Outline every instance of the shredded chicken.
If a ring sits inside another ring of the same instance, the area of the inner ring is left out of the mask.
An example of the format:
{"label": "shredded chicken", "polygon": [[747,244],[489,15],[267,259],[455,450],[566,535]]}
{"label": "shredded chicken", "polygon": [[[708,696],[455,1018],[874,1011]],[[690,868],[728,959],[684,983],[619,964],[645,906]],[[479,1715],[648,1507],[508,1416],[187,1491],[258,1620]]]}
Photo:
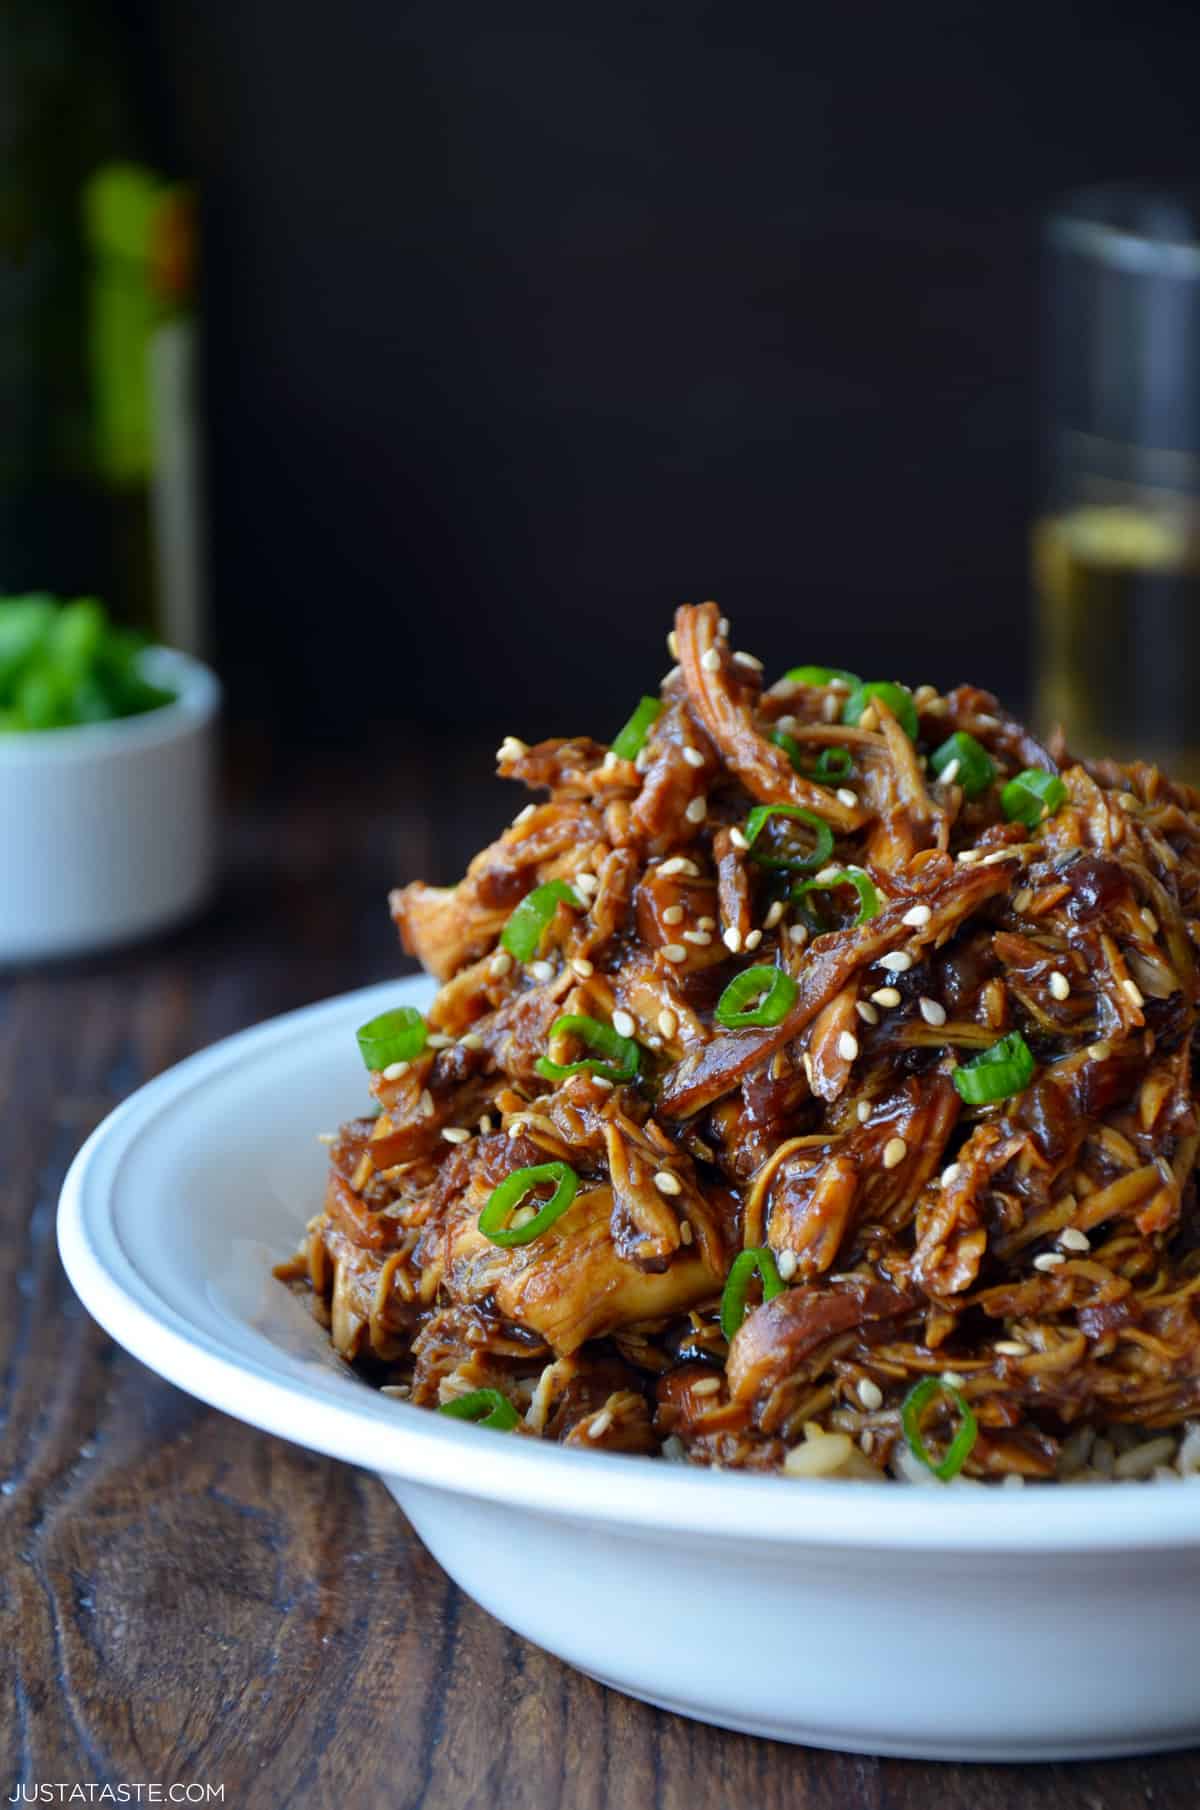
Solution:
{"label": "shredded chicken", "polygon": [[[986,1481],[1078,1475],[1084,1449],[1111,1467],[1139,1436],[1181,1431],[1200,1410],[1200,1224],[1194,1175],[1200,1137],[1192,1050],[1200,995],[1200,797],[1149,767],[1073,761],[1058,736],[1046,748],[976,687],[884,694],[849,708],[846,676],[763,686],[759,662],[732,650],[717,606],[680,608],[660,710],[632,759],[585,738],[503,746],[500,772],[547,796],[526,806],[453,889],[412,883],[390,896],[401,939],[442,984],[419,1052],[368,1077],[379,1114],[345,1124],[333,1142],[326,1200],[286,1278],[307,1289],[337,1351],[385,1386],[428,1408],[503,1401],[522,1436],[792,1475],[905,1476],[970,1427],[965,1475]],[[517,906],[549,881],[563,882],[527,961],[500,940]],[[558,1181],[532,1183],[504,1225],[488,1209],[508,1177],[550,1164],[575,1187],[561,1213],[543,1212]],[[1005,812],[1004,785],[1029,767],[1054,781],[1042,822]],[[997,1045],[1015,1036],[1025,1066],[982,1100],[968,1080]],[[981,785],[938,750],[954,735],[971,737],[986,769]],[[729,1272],[743,1249],[759,1253],[739,1325]],[[928,1378],[936,1379],[915,1450],[901,1410]],[[759,993],[729,1005],[729,985],[746,970],[763,969]],[[601,1026],[609,1047],[587,1041],[579,1022]]]}

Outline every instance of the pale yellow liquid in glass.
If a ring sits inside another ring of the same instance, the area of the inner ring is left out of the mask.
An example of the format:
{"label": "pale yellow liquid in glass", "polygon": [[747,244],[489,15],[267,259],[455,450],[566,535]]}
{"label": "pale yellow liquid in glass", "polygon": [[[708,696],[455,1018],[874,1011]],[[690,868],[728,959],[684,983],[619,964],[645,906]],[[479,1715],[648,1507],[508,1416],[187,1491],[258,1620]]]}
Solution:
{"label": "pale yellow liquid in glass", "polygon": [[1194,504],[1173,499],[1169,507],[1159,502],[1086,505],[1040,520],[1034,529],[1033,566],[1037,605],[1035,716],[1043,733],[1061,723],[1074,754],[1154,761],[1173,776],[1200,784],[1200,524]]}

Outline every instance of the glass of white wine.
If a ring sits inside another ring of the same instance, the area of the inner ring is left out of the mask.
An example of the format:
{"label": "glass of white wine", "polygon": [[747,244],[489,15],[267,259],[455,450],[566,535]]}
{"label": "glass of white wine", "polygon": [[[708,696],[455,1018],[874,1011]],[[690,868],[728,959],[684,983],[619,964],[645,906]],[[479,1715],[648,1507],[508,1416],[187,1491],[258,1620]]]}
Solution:
{"label": "glass of white wine", "polygon": [[1154,760],[1174,775],[1200,784],[1200,277],[1200,241],[1195,214],[1179,200],[1127,189],[1106,189],[1074,196],[1046,222],[1043,342],[1043,510],[1033,529],[1033,572],[1037,614],[1035,692],[1037,718],[1043,732],[1061,724],[1072,752]]}

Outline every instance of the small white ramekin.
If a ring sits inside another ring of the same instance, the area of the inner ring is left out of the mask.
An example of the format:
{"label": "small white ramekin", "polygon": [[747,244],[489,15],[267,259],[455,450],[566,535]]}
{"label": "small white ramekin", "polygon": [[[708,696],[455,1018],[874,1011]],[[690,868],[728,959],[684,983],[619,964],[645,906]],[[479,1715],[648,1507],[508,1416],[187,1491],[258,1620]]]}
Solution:
{"label": "small white ramekin", "polygon": [[143,715],[105,723],[0,738],[0,964],[99,950],[163,928],[201,906],[209,895],[215,872],[215,756],[220,687],[212,672],[194,659],[171,650],[155,649],[145,655],[146,676],[177,693],[175,702]]}

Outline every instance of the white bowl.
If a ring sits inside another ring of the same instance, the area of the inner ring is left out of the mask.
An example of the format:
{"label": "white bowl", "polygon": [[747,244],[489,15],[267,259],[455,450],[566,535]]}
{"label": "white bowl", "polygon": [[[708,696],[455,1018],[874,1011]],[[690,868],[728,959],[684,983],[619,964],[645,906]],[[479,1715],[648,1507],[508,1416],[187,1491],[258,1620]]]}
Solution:
{"label": "white bowl", "polygon": [[143,657],[147,677],[177,692],[174,702],[137,717],[43,732],[0,736],[0,962],[8,963],[98,949],[165,927],[204,903],[214,875],[215,724],[221,692],[209,669],[182,653],[156,648]]}
{"label": "white bowl", "polygon": [[256,1426],[379,1473],[433,1553],[465,1591],[521,1634],[620,1690],[689,1715],[756,1734],[863,1752],[954,1759],[1022,1760],[1111,1755],[1190,1744],[1200,1736],[1200,1489],[1188,1483],[1002,1489],[805,1482],[708,1472],[659,1461],[582,1453],[465,1425],[377,1394],[334,1357],[305,1305],[270,1277],[270,1264],[289,1255],[321,1197],[325,1155],[313,1134],[362,1109],[364,1080],[353,1029],[388,1004],[428,1002],[430,983],[410,980],[372,988],[277,1019],[194,1056],[136,1093],[90,1139],[68,1173],[59,1210],[59,1246],[73,1285],[103,1327],[146,1364],[196,1396]]}

